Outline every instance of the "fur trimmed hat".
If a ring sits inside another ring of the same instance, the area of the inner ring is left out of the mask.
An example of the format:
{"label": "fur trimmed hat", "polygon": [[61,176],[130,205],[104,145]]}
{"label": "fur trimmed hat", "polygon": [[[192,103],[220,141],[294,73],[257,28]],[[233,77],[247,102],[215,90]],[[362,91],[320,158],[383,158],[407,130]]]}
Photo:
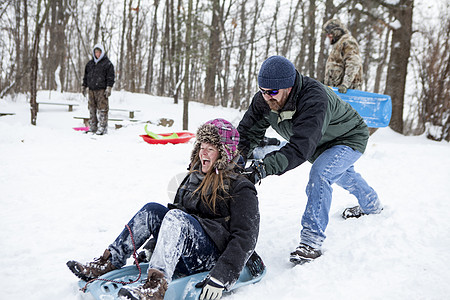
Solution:
{"label": "fur trimmed hat", "polygon": [[191,163],[198,156],[200,149],[201,143],[208,143],[213,145],[218,148],[220,156],[214,164],[214,168],[221,169],[225,169],[228,164],[233,160],[238,153],[237,146],[239,142],[239,133],[235,127],[228,121],[224,119],[219,118],[217,119],[211,120],[200,126],[196,134],[196,141],[191,156]]}

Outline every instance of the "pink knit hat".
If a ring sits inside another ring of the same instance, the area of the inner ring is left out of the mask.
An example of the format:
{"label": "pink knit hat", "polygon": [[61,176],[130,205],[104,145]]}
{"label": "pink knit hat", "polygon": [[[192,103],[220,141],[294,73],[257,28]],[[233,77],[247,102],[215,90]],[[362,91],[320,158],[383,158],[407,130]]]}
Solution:
{"label": "pink knit hat", "polygon": [[208,121],[199,128],[196,134],[196,142],[191,157],[191,162],[198,154],[201,143],[208,143],[213,145],[219,149],[220,155],[214,166],[218,169],[224,169],[228,163],[230,163],[237,154],[238,153],[237,146],[239,142],[239,133],[231,123],[224,119],[218,118],[213,120]]}

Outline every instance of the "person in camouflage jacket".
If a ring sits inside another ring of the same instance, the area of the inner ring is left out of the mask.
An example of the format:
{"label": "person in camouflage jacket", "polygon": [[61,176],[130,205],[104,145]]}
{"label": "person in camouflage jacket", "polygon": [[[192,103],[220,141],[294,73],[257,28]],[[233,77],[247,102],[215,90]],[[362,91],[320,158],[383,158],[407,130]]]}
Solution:
{"label": "person in camouflage jacket", "polygon": [[361,90],[362,84],[362,78],[363,74],[359,46],[355,38],[351,36],[347,28],[337,19],[331,19],[324,24],[323,28],[331,42],[332,48],[326,63],[326,68],[325,73],[324,84],[329,86],[338,87],[338,91],[341,93],[346,93],[348,88]]}

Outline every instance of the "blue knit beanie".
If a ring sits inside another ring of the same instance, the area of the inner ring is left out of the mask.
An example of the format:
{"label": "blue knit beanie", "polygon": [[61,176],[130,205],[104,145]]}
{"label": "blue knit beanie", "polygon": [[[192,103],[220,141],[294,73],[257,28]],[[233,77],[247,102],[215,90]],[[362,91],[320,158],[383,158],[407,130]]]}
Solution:
{"label": "blue knit beanie", "polygon": [[294,86],[296,77],[296,70],[294,65],[289,60],[284,57],[280,56],[271,56],[263,62],[260,69],[258,77],[258,83],[261,88],[270,89],[283,89],[288,88]]}

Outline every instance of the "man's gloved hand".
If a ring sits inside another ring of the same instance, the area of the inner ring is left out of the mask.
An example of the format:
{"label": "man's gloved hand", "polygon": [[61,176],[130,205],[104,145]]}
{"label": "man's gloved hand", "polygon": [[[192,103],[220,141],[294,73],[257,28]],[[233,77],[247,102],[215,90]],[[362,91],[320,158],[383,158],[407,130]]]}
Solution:
{"label": "man's gloved hand", "polygon": [[88,92],[88,88],[86,86],[82,86],[82,94],[85,98]]}
{"label": "man's gloved hand", "polygon": [[221,298],[224,287],[222,283],[218,280],[212,277],[206,277],[205,280],[204,280],[200,282],[195,285],[196,288],[202,288],[202,291],[199,299],[202,300],[216,300]]}
{"label": "man's gloved hand", "polygon": [[112,87],[108,86],[106,89],[104,94],[107,99],[111,94]]}
{"label": "man's gloved hand", "polygon": [[260,141],[259,146],[260,147],[268,146],[269,145],[280,145],[280,141],[276,138],[272,138],[264,137],[263,140]]}
{"label": "man's gloved hand", "polygon": [[252,163],[249,167],[244,169],[243,175],[245,176],[254,184],[260,183],[261,180],[267,176],[267,175],[263,162],[260,160],[256,160],[252,162]]}
{"label": "man's gloved hand", "polygon": [[343,93],[345,94],[347,92],[348,88],[344,85],[340,85],[339,87],[338,85],[338,91],[339,93]]}

